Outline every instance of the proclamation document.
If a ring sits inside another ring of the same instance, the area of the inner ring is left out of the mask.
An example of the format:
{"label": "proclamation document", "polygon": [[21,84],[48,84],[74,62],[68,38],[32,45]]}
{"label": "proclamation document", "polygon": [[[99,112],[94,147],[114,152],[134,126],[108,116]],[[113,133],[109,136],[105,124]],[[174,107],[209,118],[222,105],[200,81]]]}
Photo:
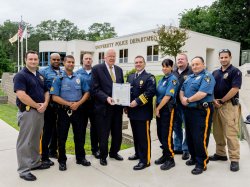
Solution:
{"label": "proclamation document", "polygon": [[125,84],[117,83],[113,83],[112,96],[113,101],[114,99],[114,104],[119,105],[126,106],[130,106],[130,83],[123,83]]}

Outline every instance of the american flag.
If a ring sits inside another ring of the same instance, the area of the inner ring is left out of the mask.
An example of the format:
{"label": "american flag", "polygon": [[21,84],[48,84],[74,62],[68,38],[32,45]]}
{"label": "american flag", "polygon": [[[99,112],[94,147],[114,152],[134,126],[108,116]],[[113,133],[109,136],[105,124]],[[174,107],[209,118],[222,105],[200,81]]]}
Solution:
{"label": "american flag", "polygon": [[19,23],[18,34],[19,40],[22,36],[23,32],[23,26],[24,26],[22,21]]}

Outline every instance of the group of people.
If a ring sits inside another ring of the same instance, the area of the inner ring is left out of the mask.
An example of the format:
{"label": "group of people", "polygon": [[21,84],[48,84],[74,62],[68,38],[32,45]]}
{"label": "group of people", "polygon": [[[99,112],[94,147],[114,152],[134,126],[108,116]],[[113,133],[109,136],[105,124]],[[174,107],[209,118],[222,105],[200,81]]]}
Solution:
{"label": "group of people", "polygon": [[[61,56],[57,53],[51,53],[49,66],[39,71],[37,69],[39,62],[37,53],[33,51],[27,51],[25,58],[25,67],[14,76],[14,90],[17,96],[19,134],[17,144],[18,173],[21,178],[28,181],[33,181],[37,179],[30,171],[37,169],[46,169],[55,164],[49,157],[58,158],[60,172],[67,170],[66,144],[70,124],[72,124],[74,136],[76,163],[85,166],[92,165],[86,158],[84,149],[86,129],[89,119],[90,123],[91,150],[94,156],[100,160],[100,164],[104,166],[108,165],[107,156],[121,162],[124,158],[118,153],[122,142],[122,118],[123,112],[129,116],[133,134],[135,154],[127,159],[132,160],[139,160],[138,164],[133,167],[134,170],[141,170],[150,166],[151,154],[150,122],[155,114],[157,127],[157,133],[162,149],[162,156],[155,161],[155,165],[161,165],[159,169],[168,170],[175,166],[174,154],[182,154],[182,158],[188,166],[195,166],[191,173],[197,175],[206,170],[208,161],[227,161],[226,145],[228,145],[229,158],[231,161],[230,170],[239,171],[239,157],[238,124],[239,112],[238,93],[241,86],[241,72],[231,64],[231,53],[228,49],[224,49],[219,52],[219,59],[222,67],[211,74],[205,68],[205,63],[203,58],[199,56],[194,57],[189,67],[187,54],[178,54],[176,68],[172,59],[166,59],[162,61],[163,78],[157,84],[154,76],[145,70],[146,63],[143,56],[136,56],[134,60],[135,73],[129,74],[126,81],[131,84],[130,95],[131,101],[130,106],[115,105],[112,96],[112,89],[113,83],[124,83],[123,71],[119,66],[115,65],[116,53],[114,49],[108,49],[105,53],[105,62],[92,67],[92,55],[88,53],[83,55],[82,68],[74,72],[75,60],[73,56],[68,55],[63,59],[64,71],[60,67]],[[216,153],[209,158],[207,150],[212,123],[213,121],[213,132],[216,143]],[[108,150],[108,140],[111,133],[111,146]],[[156,95],[155,112],[153,108],[153,99]]]}

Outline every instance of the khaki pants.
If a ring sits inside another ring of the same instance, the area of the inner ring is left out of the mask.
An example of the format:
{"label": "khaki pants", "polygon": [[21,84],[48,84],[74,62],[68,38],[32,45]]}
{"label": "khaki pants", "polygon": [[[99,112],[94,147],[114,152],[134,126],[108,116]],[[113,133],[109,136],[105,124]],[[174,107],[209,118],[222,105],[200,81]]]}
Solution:
{"label": "khaki pants", "polygon": [[239,105],[237,105],[233,106],[231,102],[232,101],[229,101],[225,103],[219,108],[215,108],[213,118],[213,134],[215,139],[216,145],[216,154],[222,156],[226,156],[226,150],[225,146],[228,145],[228,149],[229,159],[232,161],[238,161],[240,158],[240,148],[238,136],[239,130]]}

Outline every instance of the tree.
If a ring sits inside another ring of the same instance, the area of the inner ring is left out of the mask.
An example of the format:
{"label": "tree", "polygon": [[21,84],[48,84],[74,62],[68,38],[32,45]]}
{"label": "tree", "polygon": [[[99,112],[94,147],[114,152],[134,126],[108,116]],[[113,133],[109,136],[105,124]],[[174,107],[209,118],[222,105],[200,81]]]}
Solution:
{"label": "tree", "polygon": [[209,7],[198,7],[194,9],[187,10],[180,14],[181,15],[180,24],[180,28],[188,28],[191,30],[219,37],[236,41],[240,42],[242,49],[250,49],[250,19],[249,21],[250,13],[250,1],[242,0],[234,1],[236,0],[217,0]]}
{"label": "tree", "polygon": [[36,31],[35,33],[41,36],[47,36],[52,40],[60,40],[67,41],[75,39],[84,39],[86,38],[85,31],[83,30],[79,30],[77,26],[73,25],[75,24],[69,21],[70,20],[63,19],[58,22],[55,20],[49,20],[41,22],[40,24],[36,26]]}
{"label": "tree", "polygon": [[112,27],[110,23],[105,22],[103,23],[96,23],[92,24],[89,28],[89,32],[87,34],[87,39],[91,41],[96,41],[105,39],[112,38],[117,36],[117,34],[114,27]]}
{"label": "tree", "polygon": [[159,45],[159,48],[163,56],[169,55],[174,57],[176,63],[176,58],[178,54],[184,52],[181,48],[182,47],[185,45],[185,41],[189,38],[185,29],[181,29],[174,27],[170,26],[168,27],[164,25],[163,25],[159,27],[156,32],[158,45]]}
{"label": "tree", "polygon": [[14,62],[7,58],[7,55],[4,49],[2,44],[0,42],[0,77],[1,77],[3,72],[14,72]]}

